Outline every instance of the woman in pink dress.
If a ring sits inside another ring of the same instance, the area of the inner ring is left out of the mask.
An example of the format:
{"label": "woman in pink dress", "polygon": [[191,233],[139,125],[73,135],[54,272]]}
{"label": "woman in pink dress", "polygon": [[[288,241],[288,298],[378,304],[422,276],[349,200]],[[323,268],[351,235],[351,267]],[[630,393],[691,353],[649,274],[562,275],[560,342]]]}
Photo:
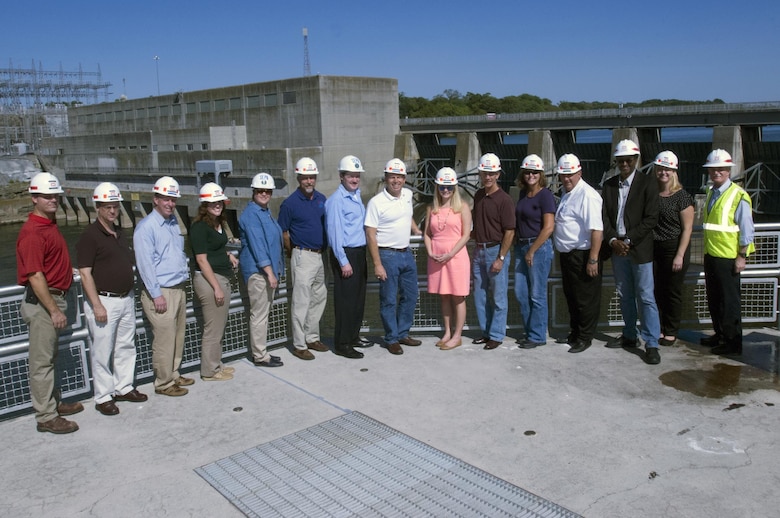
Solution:
{"label": "woman in pink dress", "polygon": [[466,245],[470,237],[472,222],[470,208],[463,204],[459,195],[457,175],[453,169],[446,167],[438,171],[435,182],[437,187],[433,203],[427,210],[424,240],[428,256],[428,292],[441,295],[444,334],[436,344],[442,351],[452,349],[462,344],[462,332],[466,316],[466,297],[469,293],[470,275],[470,263]]}

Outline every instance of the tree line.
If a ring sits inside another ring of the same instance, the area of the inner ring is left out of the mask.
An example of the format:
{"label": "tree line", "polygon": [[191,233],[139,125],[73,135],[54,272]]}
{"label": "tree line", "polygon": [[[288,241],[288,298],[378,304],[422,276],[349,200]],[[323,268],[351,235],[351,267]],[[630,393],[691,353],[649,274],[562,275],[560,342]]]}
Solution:
{"label": "tree line", "polygon": [[515,95],[497,98],[489,93],[482,94],[469,92],[462,94],[456,90],[448,89],[430,99],[422,97],[411,97],[399,92],[399,113],[401,118],[413,118],[482,115],[489,113],[529,113],[553,111],[566,111],[625,108],[632,107],[647,107],[676,106],[698,104],[726,104],[720,99],[698,101],[671,99],[651,99],[636,103],[594,102],[582,101],[578,102],[564,101],[555,104],[549,99],[527,94]]}

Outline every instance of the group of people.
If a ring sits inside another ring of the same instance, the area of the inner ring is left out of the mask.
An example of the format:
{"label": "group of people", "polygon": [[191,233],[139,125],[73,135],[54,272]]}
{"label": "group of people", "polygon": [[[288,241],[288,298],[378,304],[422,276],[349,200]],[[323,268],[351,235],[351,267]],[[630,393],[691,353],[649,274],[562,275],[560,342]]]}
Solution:
{"label": "group of people", "polygon": [[[228,250],[224,211],[228,199],[219,185],[210,181],[200,189],[200,209],[189,230],[194,269],[191,283],[202,310],[201,380],[229,381],[236,370],[220,362],[231,293],[230,278],[239,267],[249,295],[249,343],[253,363],[260,367],[281,367],[284,362],[267,350],[268,323],[276,288],[285,273],[284,254],[290,259],[292,354],[305,361],[330,348],[321,341],[319,325],[326,303],[325,262],[333,270],[334,354],[353,359],[364,357],[358,349],[374,345],[360,338],[370,255],[378,283],[385,347],[394,356],[422,343],[409,335],[418,298],[418,275],[409,237],[422,234],[428,257],[428,292],[441,295],[443,334],[435,345],[445,351],[461,346],[471,281],[481,335],[472,341],[491,351],[505,339],[509,268],[515,268],[515,290],[526,334],[518,346],[528,350],[547,343],[547,282],[555,249],[559,254],[563,288],[570,316],[569,353],[579,353],[590,347],[599,318],[603,261],[611,257],[624,323],[622,333],[605,346],[632,348],[644,341],[646,363],[660,363],[659,345],[675,344],[681,315],[683,281],[689,262],[694,202],[677,179],[678,158],[669,150],[655,157],[653,177],[638,171],[639,147],[630,140],[622,140],[613,154],[620,174],[606,181],[600,194],[582,179],[582,167],[576,155],[563,154],[555,169],[563,187],[559,203],[547,187],[543,159],[531,154],[522,161],[518,183],[522,191],[516,203],[500,186],[501,160],[492,152],[481,156],[478,167],[481,186],[474,196],[473,210],[461,199],[456,172],[446,166],[435,175],[437,188],[422,231],[413,218],[413,194],[406,187],[406,165],[394,157],[384,167],[384,188],[364,206],[359,188],[364,167],[356,156],[348,155],[339,162],[339,188],[328,198],[316,190],[318,164],[306,157],[295,164],[298,188],[282,202],[277,220],[268,207],[276,186],[273,176],[260,172],[251,180],[252,198],[238,220],[242,247],[237,257]],[[86,298],[85,315],[92,340],[91,356],[96,410],[106,416],[120,413],[117,402],[143,402],[149,398],[134,387],[135,352],[134,265],[142,282],[141,304],[153,331],[152,354],[155,393],[173,397],[186,395],[194,380],[180,374],[186,322],[186,284],[191,275],[175,210],[180,191],[176,180],[165,175],[153,185],[153,210],[139,222],[133,235],[133,251],[117,221],[123,199],[116,185],[102,182],[92,192],[97,217],[77,241],[77,264]],[[55,218],[62,189],[56,176],[40,172],[29,183],[33,209],[17,242],[17,279],[26,289],[19,313],[29,326],[30,388],[38,431],[60,434],[78,431],[78,424],[64,417],[83,411],[83,404],[62,402],[55,387],[54,367],[59,331],[68,326],[66,295],[74,278],[67,246],[57,227]],[[744,190],[730,180],[732,161],[727,151],[715,149],[704,163],[712,181],[704,208],[705,271],[707,296],[715,334],[701,341],[718,354],[741,354],[740,274],[754,249],[751,199]],[[469,258],[466,243],[475,241],[473,257]]]}

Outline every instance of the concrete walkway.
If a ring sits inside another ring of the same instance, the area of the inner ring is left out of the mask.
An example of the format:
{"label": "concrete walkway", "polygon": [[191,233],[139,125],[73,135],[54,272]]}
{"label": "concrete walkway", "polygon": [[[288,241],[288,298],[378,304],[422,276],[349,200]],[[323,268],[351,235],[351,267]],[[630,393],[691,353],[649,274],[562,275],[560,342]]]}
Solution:
{"label": "concrete walkway", "polygon": [[[35,517],[241,516],[239,512],[192,469],[355,410],[516,485],[587,517],[771,517],[780,510],[780,447],[780,396],[777,375],[777,332],[763,330],[747,336],[745,362],[767,366],[770,372],[730,359],[714,357],[702,346],[686,344],[662,349],[662,364],[652,367],[631,351],[606,349],[600,341],[581,354],[568,354],[568,346],[552,344],[532,350],[520,350],[509,337],[500,348],[489,352],[470,342],[449,352],[434,348],[435,337],[424,337],[421,347],[405,347],[403,356],[393,356],[378,346],[368,349],[363,360],[348,360],[329,353],[316,353],[316,361],[302,361],[280,349],[285,367],[261,370],[245,360],[235,361],[235,380],[224,382],[197,382],[184,398],[156,396],[149,384],[138,388],[151,396],[145,404],[120,403],[121,414],[107,418],[97,413],[91,400],[84,401],[86,411],[73,417],[82,429],[67,436],[37,433],[32,415],[0,423],[2,454],[0,516]],[[697,343],[698,332],[682,335]]]}

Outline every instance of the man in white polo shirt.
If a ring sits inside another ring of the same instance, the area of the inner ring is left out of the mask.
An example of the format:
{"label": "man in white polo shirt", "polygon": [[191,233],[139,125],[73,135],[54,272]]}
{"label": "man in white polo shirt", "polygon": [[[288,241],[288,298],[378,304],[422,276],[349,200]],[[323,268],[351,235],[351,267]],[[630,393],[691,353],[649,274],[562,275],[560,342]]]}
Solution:
{"label": "man in white polo shirt", "polygon": [[365,223],[367,245],[374,264],[375,275],[380,282],[380,313],[384,328],[386,347],[390,353],[397,355],[404,354],[401,345],[418,346],[421,342],[409,336],[418,296],[417,270],[415,260],[410,248],[410,233],[419,236],[421,232],[413,219],[413,205],[412,192],[404,187],[406,176],[406,166],[400,159],[395,158],[387,162],[384,170],[385,180],[385,189],[370,200],[367,205]]}

